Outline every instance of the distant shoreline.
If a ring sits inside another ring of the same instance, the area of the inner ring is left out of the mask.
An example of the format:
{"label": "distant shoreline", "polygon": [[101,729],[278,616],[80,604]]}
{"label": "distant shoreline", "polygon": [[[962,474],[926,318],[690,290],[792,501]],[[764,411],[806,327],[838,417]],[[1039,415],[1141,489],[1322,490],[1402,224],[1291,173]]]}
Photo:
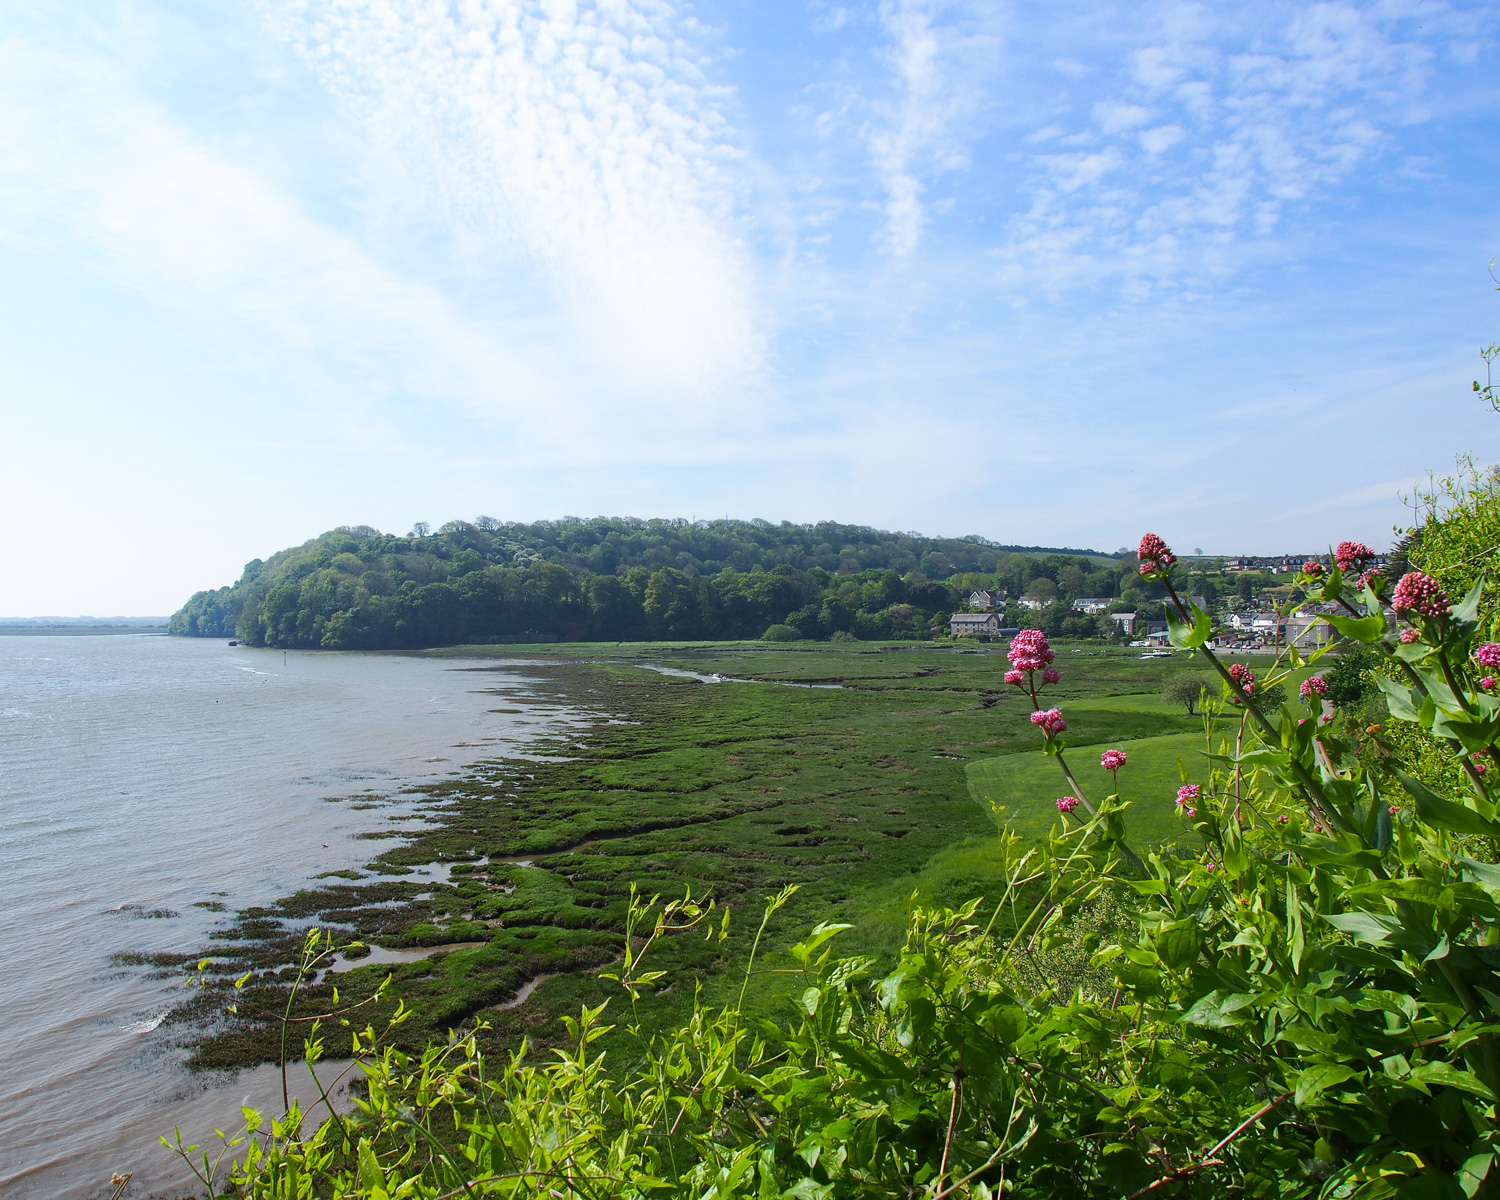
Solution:
{"label": "distant shoreline", "polygon": [[164,618],[158,623],[118,623],[102,622],[94,623],[72,622],[54,624],[39,622],[0,622],[0,636],[54,636],[152,634],[167,635],[167,624]]}

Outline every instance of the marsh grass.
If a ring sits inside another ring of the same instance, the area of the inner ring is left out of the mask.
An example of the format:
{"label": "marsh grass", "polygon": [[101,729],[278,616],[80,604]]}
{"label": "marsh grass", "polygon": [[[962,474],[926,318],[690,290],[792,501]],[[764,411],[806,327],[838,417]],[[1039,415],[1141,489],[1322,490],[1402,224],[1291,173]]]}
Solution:
{"label": "marsh grass", "polygon": [[[482,763],[438,789],[435,818],[406,842],[377,856],[360,879],[324,879],[274,906],[244,913],[214,941],[218,975],[178,1019],[201,1024],[194,1065],[223,1068],[276,1060],[277,1022],[307,923],[318,922],[339,937],[394,948],[483,942],[408,963],[357,968],[336,977],[346,997],[363,1000],[385,981],[412,1014],[395,1035],[409,1051],[483,1018],[491,1047],[556,1044],[566,1035],[557,1015],[599,1003],[610,991],[598,976],[618,959],[629,891],[708,894],[733,910],[759,907],[763,895],[797,883],[783,928],[795,928],[810,914],[859,922],[870,952],[895,953],[915,895],[942,905],[985,894],[994,818],[971,794],[967,766],[1035,749],[1019,695],[1003,686],[1003,648],[856,643],[657,644],[497,648],[495,657],[524,672],[543,698],[597,715],[575,739],[542,745],[543,758]],[[1163,680],[1191,664],[1092,646],[1060,646],[1058,699],[1065,707],[1080,764],[1089,745],[1202,733],[1199,721],[1161,699]],[[750,922],[736,920],[723,944],[671,939],[657,951],[664,969],[699,980],[713,1003],[749,954]],[[642,1021],[669,1024],[690,1011],[691,988],[642,997]],[[755,976],[746,1010],[769,1012],[782,1002],[775,976]],[[228,980],[253,971],[234,1019],[218,1017]],[[649,664],[760,682],[709,684],[641,669]],[[459,864],[446,884],[401,874],[416,865],[445,861]],[[1121,788],[1151,792],[1158,769],[1149,753]],[[329,980],[307,985],[298,1003],[324,1004]],[[549,976],[519,1005],[514,998],[541,976]],[[774,938],[762,950],[767,963],[783,950]],[[1044,830],[1016,804],[1016,819]],[[483,647],[441,652],[472,657]]]}

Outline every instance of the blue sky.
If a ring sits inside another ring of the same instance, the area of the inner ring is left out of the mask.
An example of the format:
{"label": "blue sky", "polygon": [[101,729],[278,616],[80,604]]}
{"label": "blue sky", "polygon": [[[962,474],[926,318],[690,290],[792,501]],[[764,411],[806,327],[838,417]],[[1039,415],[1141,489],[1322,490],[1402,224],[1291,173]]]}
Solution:
{"label": "blue sky", "polygon": [[1485,266],[1500,250],[1500,82],[1493,70],[1500,12],[1484,3],[1036,4],[902,0],[874,4],[281,0],[252,4],[4,2],[0,45],[0,492],[12,517],[0,615],[169,612],[193,589],[232,581],[243,562],[345,522],[404,532],[415,521],[601,514],[839,520],[935,533],[1114,549],[1152,528],[1180,547],[1227,553],[1312,549],[1349,536],[1384,544],[1413,482],[1460,451],[1500,459],[1500,421],[1468,394],[1480,344],[1500,338],[1500,301]]}

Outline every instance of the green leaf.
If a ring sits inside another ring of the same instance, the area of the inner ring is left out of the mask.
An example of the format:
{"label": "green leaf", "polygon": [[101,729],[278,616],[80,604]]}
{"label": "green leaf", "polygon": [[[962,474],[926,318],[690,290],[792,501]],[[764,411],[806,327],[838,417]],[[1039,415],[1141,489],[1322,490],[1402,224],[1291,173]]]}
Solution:
{"label": "green leaf", "polygon": [[1425,1084],[1452,1087],[1489,1100],[1494,1099],[1494,1093],[1478,1077],[1445,1061],[1433,1061],[1420,1064],[1412,1070],[1410,1077]]}
{"label": "green leaf", "polygon": [[1168,626],[1168,633],[1171,644],[1182,649],[1195,649],[1204,645],[1210,637],[1212,630],[1212,624],[1208,615],[1190,602],[1189,609],[1192,620],[1191,625],[1178,619],[1173,603],[1168,602],[1164,605]]}
{"label": "green leaf", "polygon": [[[1344,578],[1341,570],[1336,563],[1332,563],[1328,573],[1324,578],[1319,598],[1326,601],[1337,601],[1342,595]],[[1331,548],[1329,558],[1333,558]]]}
{"label": "green leaf", "polygon": [[1488,749],[1500,733],[1500,722],[1474,719],[1465,715],[1439,712],[1434,719],[1431,729],[1436,736],[1450,738],[1458,741],[1470,752]]}
{"label": "green leaf", "polygon": [[1462,834],[1500,838],[1500,825],[1486,819],[1471,809],[1441,797],[1405,771],[1398,770],[1397,774],[1406,790],[1414,799],[1418,816],[1428,824]]}
{"label": "green leaf", "polygon": [[1320,1064],[1303,1071],[1298,1079],[1295,1091],[1294,1102],[1298,1108],[1303,1108],[1330,1087],[1340,1084],[1356,1077],[1356,1072],[1341,1064]]}
{"label": "green leaf", "polygon": [[1365,644],[1372,644],[1384,639],[1388,626],[1384,615],[1380,614],[1358,618],[1328,614],[1321,618],[1345,636]]}
{"label": "green leaf", "polygon": [[1253,997],[1243,993],[1228,993],[1221,990],[1215,990],[1194,1003],[1180,1019],[1182,1023],[1213,1029],[1221,1029],[1244,1023],[1252,1017],[1252,1013],[1241,1013],[1243,1009],[1249,1008]]}
{"label": "green leaf", "polygon": [[1478,619],[1478,611],[1483,589],[1483,580],[1473,585],[1460,603],[1451,609],[1451,617],[1455,622],[1471,624],[1476,623]]}
{"label": "green leaf", "polygon": [[1172,923],[1158,932],[1155,937],[1156,950],[1163,963],[1169,968],[1180,969],[1189,965],[1196,960],[1199,952],[1200,936],[1197,923],[1189,919]]}
{"label": "green leaf", "polygon": [[1419,711],[1421,700],[1414,690],[1396,681],[1376,672],[1372,672],[1372,677],[1386,697],[1388,710],[1393,718],[1414,723],[1419,720]]}
{"label": "green leaf", "polygon": [[1360,912],[1347,912],[1331,914],[1322,914],[1324,920],[1341,931],[1350,935],[1357,941],[1375,945],[1385,945],[1400,927],[1399,919],[1391,916]]}
{"label": "green leaf", "polygon": [[1480,1186],[1489,1173],[1493,1164],[1494,1156],[1491,1152],[1472,1156],[1461,1165],[1455,1177],[1467,1197],[1472,1198],[1478,1191]]}
{"label": "green leaf", "polygon": [[1398,1200],[1466,1200],[1466,1194],[1455,1177],[1446,1173],[1425,1172],[1400,1179],[1395,1188],[1395,1194]]}

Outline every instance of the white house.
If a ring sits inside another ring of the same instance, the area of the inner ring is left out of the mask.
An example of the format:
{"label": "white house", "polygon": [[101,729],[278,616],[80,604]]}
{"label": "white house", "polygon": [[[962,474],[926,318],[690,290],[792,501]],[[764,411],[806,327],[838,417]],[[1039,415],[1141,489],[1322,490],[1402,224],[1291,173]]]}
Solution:
{"label": "white house", "polygon": [[1073,610],[1089,615],[1095,615],[1105,612],[1112,602],[1111,598],[1095,597],[1081,597],[1075,599],[1072,604]]}
{"label": "white house", "polygon": [[950,630],[952,637],[985,635],[996,636],[1001,632],[1001,623],[999,615],[993,612],[985,613],[954,613],[950,619]]}

